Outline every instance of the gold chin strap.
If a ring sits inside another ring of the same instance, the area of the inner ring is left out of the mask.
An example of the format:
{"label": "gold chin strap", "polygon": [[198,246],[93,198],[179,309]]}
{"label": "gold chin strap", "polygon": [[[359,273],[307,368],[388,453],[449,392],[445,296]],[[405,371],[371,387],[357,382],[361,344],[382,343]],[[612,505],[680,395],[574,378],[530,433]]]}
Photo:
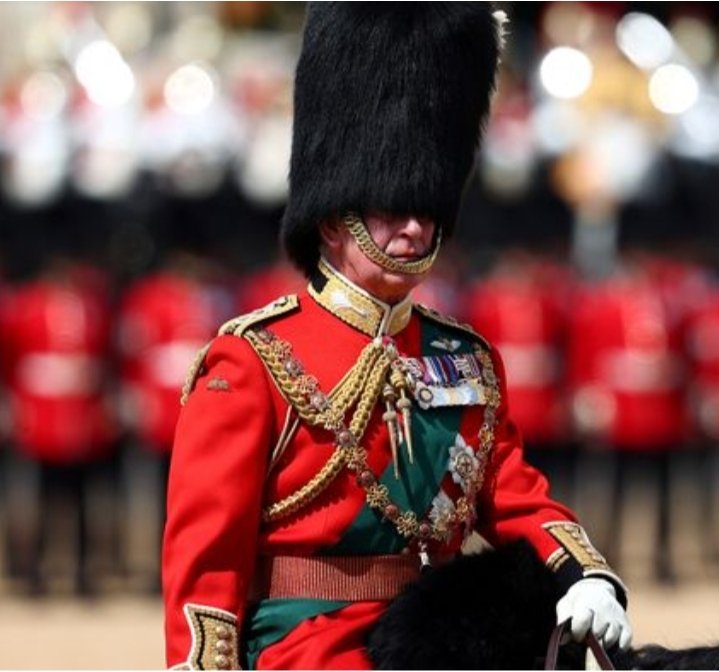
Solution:
{"label": "gold chin strap", "polygon": [[439,229],[434,247],[431,253],[416,261],[405,262],[392,258],[379,248],[369,233],[362,218],[355,213],[350,213],[344,217],[343,221],[353,238],[364,255],[379,266],[387,271],[415,275],[426,273],[432,266],[439,252],[441,245],[441,229]]}

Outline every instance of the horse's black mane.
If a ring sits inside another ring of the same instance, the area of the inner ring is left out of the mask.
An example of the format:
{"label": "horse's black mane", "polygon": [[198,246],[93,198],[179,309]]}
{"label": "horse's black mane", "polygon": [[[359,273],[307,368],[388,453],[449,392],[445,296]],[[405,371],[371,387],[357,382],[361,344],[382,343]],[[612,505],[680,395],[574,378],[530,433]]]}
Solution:
{"label": "horse's black mane", "polygon": [[[555,624],[555,605],[559,595],[554,577],[526,542],[519,542],[496,550],[460,558],[449,565],[433,570],[411,585],[390,605],[369,635],[368,652],[377,669],[542,669],[548,641]],[[617,669],[719,670],[719,645],[676,650],[650,645],[624,652],[616,649],[608,653]],[[585,649],[575,643],[562,647],[558,665],[564,669],[584,669]]]}

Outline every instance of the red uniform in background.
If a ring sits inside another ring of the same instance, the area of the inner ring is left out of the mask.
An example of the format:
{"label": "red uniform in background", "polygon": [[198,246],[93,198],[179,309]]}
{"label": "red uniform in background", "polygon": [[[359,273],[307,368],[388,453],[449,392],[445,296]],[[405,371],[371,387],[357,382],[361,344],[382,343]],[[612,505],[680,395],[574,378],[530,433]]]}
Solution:
{"label": "red uniform in background", "polygon": [[569,355],[569,371],[574,397],[575,422],[582,433],[624,451],[670,451],[682,446],[688,437],[689,428],[685,402],[686,369],[684,365],[682,323],[674,317],[655,278],[643,266],[627,267],[617,276],[595,284],[585,284],[578,289],[571,315],[571,333]]}
{"label": "red uniform in background", "polygon": [[280,260],[268,267],[241,278],[237,295],[236,310],[238,314],[246,313],[266,305],[279,296],[300,291],[305,287],[306,280],[288,261]]}
{"label": "red uniform in background", "polygon": [[92,273],[70,271],[55,275],[50,274],[6,292],[2,308],[2,330],[4,371],[10,405],[11,438],[17,449],[32,459],[51,464],[78,464],[105,458],[111,451],[116,430],[107,396],[107,358],[109,346],[110,312],[104,288],[91,280]]}
{"label": "red uniform in background", "polygon": [[230,290],[213,283],[205,282],[186,273],[170,270],[165,270],[140,280],[127,290],[121,302],[119,347],[122,360],[123,405],[130,428],[144,447],[160,453],[169,453],[179,412],[178,398],[187,370],[199,348],[212,336],[218,323],[228,318],[233,310]]}
{"label": "red uniform in background", "polygon": [[[3,370],[7,388],[10,437],[14,450],[10,464],[8,543],[13,557],[18,559],[17,574],[28,582],[29,589],[37,593],[45,588],[43,565],[46,542],[53,522],[54,494],[63,492],[74,508],[74,528],[77,557],[75,581],[77,593],[93,590],[87,560],[91,538],[89,488],[92,481],[106,476],[104,470],[114,452],[117,429],[108,394],[107,375],[110,323],[110,309],[103,276],[97,272],[56,261],[40,277],[6,292],[3,302],[1,320]],[[111,512],[103,511],[103,534],[114,531]]]}
{"label": "red uniform in background", "polygon": [[159,545],[165,517],[167,475],[171,448],[180,408],[179,397],[186,373],[199,349],[215,332],[217,323],[226,320],[233,312],[233,296],[230,287],[208,278],[197,266],[198,260],[192,255],[179,257],[164,269],[141,279],[128,289],[122,299],[119,316],[119,348],[121,361],[122,406],[125,423],[133,442],[129,444],[123,460],[127,490],[131,495],[124,501],[126,536],[138,540],[132,548],[144,550],[144,557],[132,552],[128,559],[136,574],[145,576],[151,590],[159,592]]}
{"label": "red uniform in background", "polygon": [[687,325],[687,342],[692,374],[691,398],[692,406],[700,432],[714,443],[719,442],[719,287],[715,285],[702,303],[693,310]]}
{"label": "red uniform in background", "polygon": [[609,557],[617,557],[621,534],[621,521],[626,485],[632,478],[632,471],[637,470],[637,477],[652,477],[658,489],[655,560],[655,572],[659,581],[672,579],[670,514],[672,456],[685,446],[691,432],[686,401],[686,371],[683,347],[683,321],[678,307],[669,300],[656,263],[639,260],[624,266],[615,276],[593,284],[587,283],[578,288],[571,314],[569,360],[569,373],[573,394],[572,407],[576,429],[590,444],[604,447],[603,457],[614,459],[612,528],[604,545]]}
{"label": "red uniform in background", "polygon": [[687,320],[686,341],[691,369],[690,408],[703,449],[700,480],[703,484],[703,518],[702,522],[705,551],[712,561],[719,559],[719,537],[717,530],[719,512],[716,500],[716,486],[719,481],[719,284],[710,285],[706,276],[695,294],[700,296]]}
{"label": "red uniform in background", "polygon": [[560,283],[555,278],[556,272],[530,255],[508,256],[495,267],[490,275],[474,283],[465,294],[465,316],[469,323],[492,342],[503,357],[507,373],[507,382],[512,414],[527,444],[533,446],[554,446],[566,439],[568,427],[564,394],[564,350],[566,335],[568,280],[563,273]]}

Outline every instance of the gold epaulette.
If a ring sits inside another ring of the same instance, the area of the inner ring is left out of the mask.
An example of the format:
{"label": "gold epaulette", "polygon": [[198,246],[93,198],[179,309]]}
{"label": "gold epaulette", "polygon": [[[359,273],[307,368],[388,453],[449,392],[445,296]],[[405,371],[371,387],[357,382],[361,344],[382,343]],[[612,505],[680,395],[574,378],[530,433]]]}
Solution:
{"label": "gold epaulette", "polygon": [[[293,294],[280,297],[263,307],[246,314],[233,318],[222,325],[219,329],[217,335],[233,335],[241,337],[248,328],[262,322],[287,313],[296,309],[300,305],[297,295]],[[184,382],[180,402],[183,406],[187,401],[203,368],[205,358],[212,342],[209,342],[199,350],[189,369]]]}
{"label": "gold epaulette", "polygon": [[492,350],[488,341],[474,330],[470,324],[462,323],[452,317],[443,315],[431,308],[422,304],[417,303],[413,305],[419,314],[435,322],[453,329],[458,330],[465,334],[470,336],[475,341],[479,341],[486,350]]}
{"label": "gold epaulette", "polygon": [[284,314],[294,310],[299,306],[299,301],[296,294],[282,296],[263,307],[246,314],[233,318],[222,325],[218,331],[218,336],[230,334],[241,337],[248,328],[261,322]]}

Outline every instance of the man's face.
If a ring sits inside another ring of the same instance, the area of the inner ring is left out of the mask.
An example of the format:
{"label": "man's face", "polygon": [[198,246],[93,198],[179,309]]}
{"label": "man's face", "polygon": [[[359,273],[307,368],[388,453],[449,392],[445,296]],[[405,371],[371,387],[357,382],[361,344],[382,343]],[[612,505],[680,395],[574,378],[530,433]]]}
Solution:
{"label": "man's face", "polygon": [[[358,247],[353,237],[341,221],[324,222],[320,227],[325,257],[335,268],[352,282],[381,300],[391,304],[400,301],[425,278],[427,274],[409,274],[385,270],[369,259]],[[379,213],[370,213],[363,216],[366,226],[376,245],[389,256],[404,262],[416,261],[431,253],[436,226],[430,219],[405,215],[401,216]]]}

